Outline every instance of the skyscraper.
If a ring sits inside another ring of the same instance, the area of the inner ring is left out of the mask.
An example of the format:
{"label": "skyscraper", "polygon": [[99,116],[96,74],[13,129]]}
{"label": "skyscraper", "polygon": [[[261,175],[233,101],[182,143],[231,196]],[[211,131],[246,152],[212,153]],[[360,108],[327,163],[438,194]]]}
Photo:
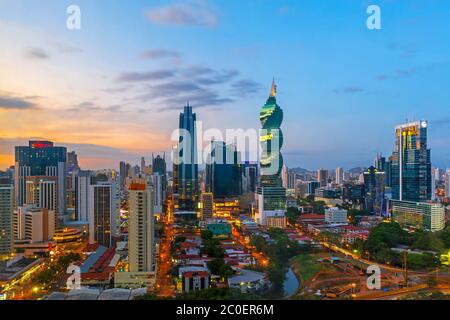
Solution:
{"label": "skyscraper", "polygon": [[211,150],[206,167],[206,192],[213,193],[215,199],[220,198],[226,198],[237,197],[242,194],[242,170],[240,154],[234,147],[228,146],[222,141],[213,141],[211,144]]}
{"label": "skyscraper", "polygon": [[320,184],[320,187],[326,187],[328,184],[328,170],[324,169],[319,169],[317,172],[317,180]]}
{"label": "skyscraper", "polygon": [[162,203],[163,202],[164,202],[166,198],[167,184],[167,167],[165,153],[164,153],[162,157],[159,154],[155,157],[152,153],[152,169],[154,174],[159,174],[161,178],[160,190]]}
{"label": "skyscraper", "polygon": [[374,214],[381,215],[383,211],[384,203],[384,172],[378,170],[372,166],[364,173],[365,196],[366,204],[366,208],[369,212]]}
{"label": "skyscraper", "polygon": [[0,261],[3,255],[8,255],[12,253],[13,235],[13,224],[12,226],[13,212],[14,190],[12,185],[0,185]]}
{"label": "skyscraper", "polygon": [[378,154],[374,162],[374,167],[380,172],[384,172],[385,180],[385,186],[390,187],[391,183],[391,162],[388,160],[387,162],[385,157],[384,157],[380,154]]}
{"label": "skyscraper", "polygon": [[288,173],[288,181],[287,188],[290,189],[295,189],[297,181],[297,180],[299,177],[299,175],[293,170],[289,170]]}
{"label": "skyscraper", "polygon": [[247,162],[243,164],[243,172],[244,178],[243,183],[244,193],[249,192],[255,192],[258,181],[258,164],[256,163],[251,163]]}
{"label": "skyscraper", "polygon": [[396,142],[394,150],[391,157],[391,171],[392,180],[391,182],[393,199],[408,201],[423,202],[431,199],[431,160],[430,149],[427,148],[427,134],[428,122],[424,121],[419,121],[396,126]]}
{"label": "skyscraper", "polygon": [[141,157],[141,161],[140,172],[143,173],[145,172],[146,162],[145,163],[145,158],[143,157]]}
{"label": "skyscraper", "polygon": [[153,202],[152,191],[144,180],[137,179],[132,181],[128,189],[129,195],[129,215],[128,238],[129,262],[130,272],[134,273],[139,272],[150,272],[154,271],[154,255],[155,251],[154,244],[154,225]]}
{"label": "skyscraper", "polygon": [[335,172],[336,176],[335,181],[336,179],[336,184],[341,185],[343,184],[344,180],[344,171],[342,167],[338,167]]}
{"label": "skyscraper", "polygon": [[174,193],[176,193],[178,197],[178,203],[177,205],[180,210],[196,211],[198,202],[199,192],[198,170],[197,151],[196,118],[196,114],[192,112],[192,107],[188,104],[180,115],[179,120],[179,124],[180,134],[178,146],[174,151],[178,154],[174,156],[178,163],[174,163],[174,173],[176,170],[176,175],[174,175]]}
{"label": "skyscraper", "polygon": [[115,201],[115,189],[112,182],[101,182],[97,184],[89,186],[88,214],[89,228],[89,243],[97,243],[106,247],[111,247],[112,243],[112,238],[113,222],[117,207]]}
{"label": "skyscraper", "polygon": [[288,177],[289,171],[288,167],[284,164],[282,168],[281,176],[282,182],[282,186],[287,189],[288,189],[289,179],[289,175]]}
{"label": "skyscraper", "polygon": [[450,197],[450,169],[447,169],[445,173],[445,197]]}
{"label": "skyscraper", "polygon": [[126,162],[122,161],[121,160],[119,167],[120,186],[122,191],[124,189],[126,177],[128,176],[128,170]]}
{"label": "skyscraper", "polygon": [[80,170],[80,168],[78,162],[78,157],[75,151],[72,151],[67,153],[67,170],[69,175],[76,171]]}
{"label": "skyscraper", "polygon": [[45,208],[52,211],[56,212],[58,207],[57,188],[57,177],[44,177],[37,176],[33,177],[26,177],[26,187],[25,204],[33,204],[40,208]]}
{"label": "skyscraper", "polygon": [[57,201],[58,207],[56,211],[60,217],[64,216],[66,212],[66,203],[67,149],[64,147],[55,147],[53,142],[45,141],[30,141],[28,146],[15,146],[15,206],[22,206],[26,200],[26,185],[27,177],[44,176],[57,178]]}
{"label": "skyscraper", "polygon": [[201,196],[201,205],[202,203],[201,210],[201,215],[203,220],[207,219],[212,218],[213,214],[214,204],[213,194],[211,193],[202,193]]}
{"label": "skyscraper", "polygon": [[276,88],[275,81],[273,81],[271,91],[266,103],[262,108],[260,115],[260,119],[262,127],[260,139],[262,154],[260,160],[261,175],[260,180],[260,185],[257,189],[256,195],[257,207],[256,219],[259,224],[266,225],[272,224],[274,226],[279,227],[286,224],[285,212],[286,208],[286,190],[282,185],[281,173],[283,166],[283,158],[280,151],[283,145],[283,135],[280,128],[283,120],[283,110],[277,105],[276,98]]}

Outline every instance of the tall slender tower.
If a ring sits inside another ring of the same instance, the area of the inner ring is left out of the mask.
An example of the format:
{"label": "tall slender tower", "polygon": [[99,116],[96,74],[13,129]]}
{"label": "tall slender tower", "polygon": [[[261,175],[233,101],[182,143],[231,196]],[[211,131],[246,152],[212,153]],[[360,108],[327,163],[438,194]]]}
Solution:
{"label": "tall slender tower", "polygon": [[177,173],[176,189],[178,193],[178,205],[180,210],[195,211],[197,208],[199,191],[198,172],[197,147],[196,122],[196,114],[192,112],[192,106],[188,104],[184,107],[184,111],[180,115],[179,122],[180,136],[177,150],[178,154],[176,158],[180,161],[179,162],[176,169]]}
{"label": "tall slender tower", "polygon": [[6,256],[12,253],[13,245],[13,230],[12,232],[13,224],[13,213],[14,193],[14,189],[12,185],[0,185],[0,262],[4,254]]}
{"label": "tall slender tower", "polygon": [[281,149],[283,145],[283,135],[281,130],[281,126],[283,119],[283,110],[277,105],[276,98],[276,90],[275,80],[273,80],[270,94],[266,103],[262,108],[260,115],[261,127],[260,140],[262,152],[260,161],[261,173],[261,185],[271,187],[282,186],[281,175],[282,169],[284,164]]}
{"label": "tall slender tower", "polygon": [[260,119],[262,127],[260,134],[260,144],[261,148],[260,169],[261,174],[260,179],[260,183],[256,193],[257,210],[256,215],[256,220],[259,224],[271,227],[286,227],[286,222],[285,212],[286,208],[286,190],[282,185],[281,175],[283,167],[283,158],[281,153],[281,149],[283,145],[283,135],[280,127],[283,120],[283,110],[277,105],[276,98],[276,88],[275,81],[273,81],[269,97],[266,103],[263,107],[260,113]]}
{"label": "tall slender tower", "polygon": [[128,237],[129,255],[129,260],[130,272],[154,272],[154,255],[155,251],[154,244],[154,228],[153,195],[152,189],[147,184],[144,180],[135,179],[129,186],[129,233]]}

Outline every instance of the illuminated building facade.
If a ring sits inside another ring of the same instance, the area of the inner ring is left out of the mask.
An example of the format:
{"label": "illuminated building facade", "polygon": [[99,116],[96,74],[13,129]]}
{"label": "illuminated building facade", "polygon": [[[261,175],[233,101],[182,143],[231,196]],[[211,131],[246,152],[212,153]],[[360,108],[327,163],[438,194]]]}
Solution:
{"label": "illuminated building facade", "polygon": [[445,227],[445,208],[442,204],[405,201],[391,200],[392,216],[393,220],[399,223],[403,227],[417,229],[421,229],[433,232],[443,230]]}
{"label": "illuminated building facade", "polygon": [[174,163],[174,194],[176,194],[177,204],[175,204],[175,208],[185,211],[196,211],[198,206],[199,190],[198,172],[197,149],[196,120],[196,114],[192,112],[192,107],[188,105],[184,107],[184,111],[180,114],[179,121],[180,136],[178,145],[174,150],[174,160],[176,159],[178,163]]}
{"label": "illuminated building facade", "polygon": [[256,200],[257,204],[256,221],[262,225],[266,225],[268,221],[267,217],[276,217],[281,220],[285,214],[286,208],[286,190],[282,185],[281,175],[283,166],[283,158],[280,151],[283,145],[283,135],[280,128],[283,120],[283,110],[277,105],[276,98],[276,85],[273,81],[269,98],[260,113],[260,119],[262,127],[260,138],[262,153],[260,160],[261,175],[260,178],[260,185],[256,191]]}
{"label": "illuminated building facade", "polygon": [[14,190],[12,185],[0,185],[0,261],[2,255],[8,255],[12,253],[13,235],[12,226],[13,212]]}
{"label": "illuminated building facade", "polygon": [[41,176],[56,177],[57,191],[57,201],[58,207],[56,212],[62,217],[66,212],[67,155],[67,149],[64,147],[55,147],[53,142],[45,141],[30,141],[28,146],[15,146],[15,207],[21,206],[26,203],[26,185],[27,177]]}
{"label": "illuminated building facade", "polygon": [[391,157],[391,183],[393,199],[398,200],[421,202],[432,199],[431,182],[431,153],[427,146],[427,136],[428,122],[424,121],[420,121],[396,126],[396,145]]}
{"label": "illuminated building facade", "polygon": [[154,272],[154,255],[155,251],[154,244],[154,229],[153,194],[152,190],[145,181],[136,179],[130,185],[128,190],[129,194],[129,215],[128,238],[129,262],[130,272],[134,273],[139,272]]}
{"label": "illuminated building facade", "polygon": [[89,243],[97,243],[105,247],[112,247],[112,240],[113,220],[116,214],[115,189],[112,183],[102,182],[98,184],[89,186],[88,210],[89,232]]}
{"label": "illuminated building facade", "polygon": [[213,193],[215,199],[219,199],[237,197],[242,194],[242,170],[240,154],[234,147],[228,146],[223,141],[213,141],[211,144],[211,151],[205,171],[206,171],[206,179],[205,184],[206,192]]}
{"label": "illuminated building facade", "polygon": [[201,196],[201,215],[203,220],[205,220],[213,217],[214,202],[213,195],[212,193],[202,193]]}

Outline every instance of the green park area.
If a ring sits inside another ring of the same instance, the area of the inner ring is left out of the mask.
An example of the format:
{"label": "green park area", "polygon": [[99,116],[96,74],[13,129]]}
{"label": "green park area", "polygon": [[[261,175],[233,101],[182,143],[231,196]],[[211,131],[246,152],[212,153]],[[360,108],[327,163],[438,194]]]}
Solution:
{"label": "green park area", "polygon": [[320,258],[318,256],[309,254],[301,254],[296,256],[291,259],[292,268],[297,275],[301,277],[302,285],[306,282],[310,281],[314,276],[315,274],[324,269],[323,265],[316,261]]}

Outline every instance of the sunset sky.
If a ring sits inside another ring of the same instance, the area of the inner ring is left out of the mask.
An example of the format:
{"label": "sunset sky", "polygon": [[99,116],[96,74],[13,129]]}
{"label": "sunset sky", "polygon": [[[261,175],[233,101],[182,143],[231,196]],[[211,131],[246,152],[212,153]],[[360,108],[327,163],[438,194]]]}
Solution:
{"label": "sunset sky", "polygon": [[[152,152],[170,151],[170,135],[178,124],[178,115],[186,101],[190,102],[205,128],[259,128],[259,111],[267,98],[273,76],[278,84],[278,103],[286,113],[283,127],[285,142],[283,151],[288,167],[320,168],[369,166],[378,152],[389,155],[394,145],[394,126],[409,119],[430,120],[429,137],[433,166],[450,167],[450,93],[448,89],[450,70],[450,2],[435,0],[396,1],[326,0],[216,0],[169,1],[51,0],[0,0],[0,170],[12,165],[14,146],[26,144],[29,139],[47,139],[77,151],[81,165],[84,169],[117,168],[121,159],[137,164],[141,156],[150,157]],[[368,30],[366,9],[369,4],[378,4],[382,11],[382,30]],[[82,30],[71,31],[66,28],[67,6],[77,4],[81,9]]]}

